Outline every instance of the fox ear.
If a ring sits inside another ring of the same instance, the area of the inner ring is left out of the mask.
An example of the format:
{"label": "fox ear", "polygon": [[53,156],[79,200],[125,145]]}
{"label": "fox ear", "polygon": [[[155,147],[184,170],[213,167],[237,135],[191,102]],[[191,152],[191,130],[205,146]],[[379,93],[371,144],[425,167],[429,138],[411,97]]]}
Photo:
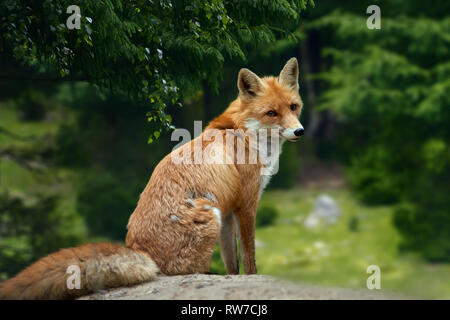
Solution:
{"label": "fox ear", "polygon": [[259,91],[261,91],[264,85],[261,79],[255,74],[248,69],[244,68],[240,70],[238,77],[238,83],[237,81],[240,96],[244,97],[244,98],[249,100],[253,98],[258,95]]}
{"label": "fox ear", "polygon": [[278,81],[281,85],[286,86],[292,89],[297,90],[299,89],[298,80],[298,62],[296,58],[294,57],[287,61],[287,62],[280,73],[278,80]]}

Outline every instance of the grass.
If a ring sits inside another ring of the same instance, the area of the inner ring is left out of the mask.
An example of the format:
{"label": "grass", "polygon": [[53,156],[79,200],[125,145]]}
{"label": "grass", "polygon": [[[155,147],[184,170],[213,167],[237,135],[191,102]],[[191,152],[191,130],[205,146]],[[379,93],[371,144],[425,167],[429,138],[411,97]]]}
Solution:
{"label": "grass", "polygon": [[[259,273],[278,276],[305,283],[353,288],[366,288],[366,280],[371,275],[366,272],[368,265],[378,265],[381,270],[381,290],[402,294],[417,298],[450,299],[450,264],[429,264],[411,255],[403,255],[398,252],[398,244],[401,238],[391,222],[392,207],[368,207],[360,204],[348,190],[323,190],[319,191],[295,189],[287,191],[267,191],[262,197],[260,206],[267,205],[275,206],[280,214],[274,225],[256,230],[256,239],[264,244],[256,249],[256,259]],[[320,226],[316,229],[307,229],[302,223],[313,209],[315,200],[320,193],[326,193],[336,200],[341,210],[341,216],[337,224],[329,226]]]}

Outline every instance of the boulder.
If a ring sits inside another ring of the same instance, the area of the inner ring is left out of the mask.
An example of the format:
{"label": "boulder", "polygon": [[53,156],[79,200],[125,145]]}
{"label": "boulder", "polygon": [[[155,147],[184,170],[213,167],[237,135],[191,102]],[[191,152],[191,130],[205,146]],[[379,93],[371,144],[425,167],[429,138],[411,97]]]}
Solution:
{"label": "boulder", "polygon": [[318,197],[315,204],[314,210],[309,214],[308,218],[304,221],[304,226],[308,228],[312,228],[316,227],[320,225],[331,225],[336,223],[341,214],[340,209],[337,204],[335,200],[331,197],[327,195],[323,194]]}

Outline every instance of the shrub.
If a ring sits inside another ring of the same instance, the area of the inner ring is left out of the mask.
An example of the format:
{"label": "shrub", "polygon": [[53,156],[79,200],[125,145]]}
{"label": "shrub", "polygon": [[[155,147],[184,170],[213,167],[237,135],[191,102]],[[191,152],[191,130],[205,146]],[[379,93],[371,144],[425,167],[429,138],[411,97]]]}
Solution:
{"label": "shrub", "polygon": [[81,242],[82,234],[75,230],[76,218],[72,213],[68,213],[58,208],[58,204],[59,198],[55,195],[43,194],[39,193],[28,195],[27,197],[17,194],[13,195],[8,192],[2,192],[0,195],[0,279],[10,277],[31,263],[48,254],[62,248],[74,246]]}
{"label": "shrub", "polygon": [[429,261],[436,262],[450,262],[450,243],[449,239],[450,221],[450,216],[447,210],[443,209],[426,208],[422,208],[416,205],[404,204],[397,208],[394,214],[393,221],[395,225],[403,235],[400,247],[401,251],[419,251],[423,257]]}
{"label": "shrub", "polygon": [[256,219],[256,226],[259,227],[263,227],[267,226],[272,225],[278,216],[278,212],[277,209],[271,206],[264,206],[260,208],[259,208],[257,212]]}
{"label": "shrub", "polygon": [[102,236],[111,238],[117,240],[123,240],[126,235],[126,226],[129,218],[136,206],[139,193],[135,188],[125,188],[120,180],[114,175],[102,172],[94,172],[90,171],[83,175],[78,187],[77,204],[77,208],[80,213],[86,220],[87,225],[92,236]]}
{"label": "shrub", "polygon": [[390,155],[382,148],[373,147],[357,157],[352,159],[352,166],[348,169],[349,179],[357,194],[362,201],[369,204],[390,204],[395,202],[399,198],[398,181],[399,177],[392,174],[386,166],[386,164],[389,160]]}
{"label": "shrub", "polygon": [[299,172],[300,163],[299,158],[297,152],[299,144],[292,143],[286,142],[283,147],[283,150],[280,156],[279,169],[277,173],[272,177],[269,184],[269,188],[274,189],[286,189],[290,188],[294,186]]}
{"label": "shrub", "polygon": [[17,107],[20,112],[20,116],[21,120],[28,121],[38,121],[44,119],[46,112],[46,106],[47,102],[45,99],[44,94],[40,91],[30,90],[26,90],[17,101]]}
{"label": "shrub", "polygon": [[353,232],[355,232],[359,231],[359,218],[356,216],[352,216],[349,221],[348,226],[349,230]]}

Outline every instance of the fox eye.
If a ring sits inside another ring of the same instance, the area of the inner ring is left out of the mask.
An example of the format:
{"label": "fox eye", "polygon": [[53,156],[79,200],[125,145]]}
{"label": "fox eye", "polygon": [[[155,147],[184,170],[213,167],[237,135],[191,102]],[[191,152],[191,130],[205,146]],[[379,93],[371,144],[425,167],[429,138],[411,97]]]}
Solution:
{"label": "fox eye", "polygon": [[297,110],[297,104],[291,104],[290,107],[291,110],[293,111]]}
{"label": "fox eye", "polygon": [[275,111],[271,110],[266,113],[266,114],[271,117],[273,117],[277,116],[277,113]]}

